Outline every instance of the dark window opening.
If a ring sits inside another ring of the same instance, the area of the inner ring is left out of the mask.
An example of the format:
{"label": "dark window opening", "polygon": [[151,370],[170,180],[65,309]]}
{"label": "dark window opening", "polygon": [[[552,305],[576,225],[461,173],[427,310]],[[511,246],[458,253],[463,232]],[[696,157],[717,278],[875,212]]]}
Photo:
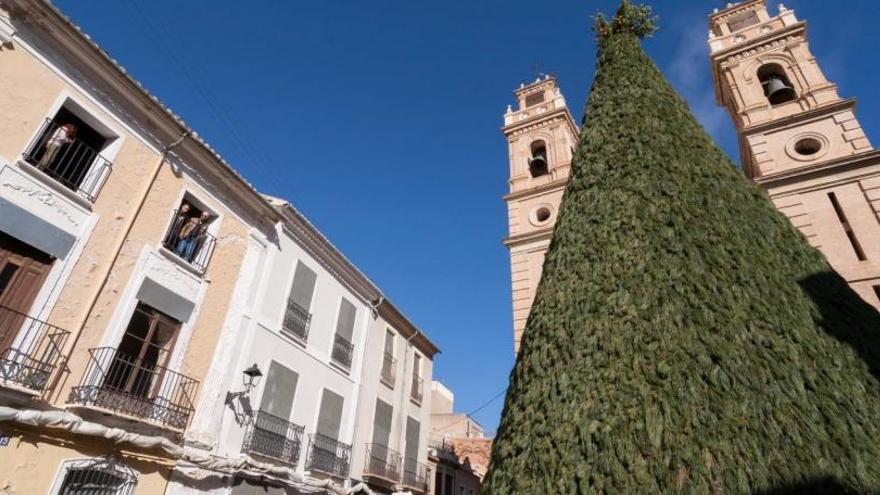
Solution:
{"label": "dark window opening", "polygon": [[210,225],[216,216],[205,208],[198,206],[192,198],[186,197],[174,213],[172,222],[163,241],[165,247],[198,269],[204,271],[207,267],[214,249],[216,240],[208,231]]}
{"label": "dark window opening", "polygon": [[94,200],[110,171],[111,163],[100,154],[112,140],[87,123],[68,108],[62,106],[53,117],[45,121],[37,137],[24,154],[24,159],[69,189],[84,193],[90,200]]}
{"label": "dark window opening", "polygon": [[545,102],[545,96],[543,91],[535,93],[526,96],[525,103],[526,107],[533,106]]}
{"label": "dark window opening", "polygon": [[547,154],[546,143],[541,140],[531,143],[531,156],[528,163],[531,176],[534,178],[549,174],[549,168]]}
{"label": "dark window opening", "polygon": [[758,77],[763,87],[764,93],[771,105],[778,105],[792,101],[796,99],[797,95],[792,84],[783,68],[777,64],[768,64],[761,67],[758,71]]}
{"label": "dark window opening", "polygon": [[828,193],[828,196],[851,245],[859,261],[865,261],[867,258],[846,216],[837,198],[835,193]]}
{"label": "dark window opening", "polygon": [[804,156],[811,156],[820,152],[822,148],[822,142],[815,138],[809,137],[800,140],[796,142],[794,148],[797,153]]}
{"label": "dark window opening", "polygon": [[536,212],[536,220],[541,223],[548,221],[551,217],[552,213],[549,208],[545,207],[541,207]]}

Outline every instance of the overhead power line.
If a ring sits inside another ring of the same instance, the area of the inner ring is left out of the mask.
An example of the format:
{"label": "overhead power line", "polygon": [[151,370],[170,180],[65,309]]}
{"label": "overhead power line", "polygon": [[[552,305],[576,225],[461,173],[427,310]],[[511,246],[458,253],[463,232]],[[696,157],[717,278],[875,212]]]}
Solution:
{"label": "overhead power line", "polygon": [[507,387],[483,404],[470,412],[466,413],[464,417],[452,423],[436,430],[437,431],[441,431],[447,429],[464,421],[467,419],[473,419],[472,416],[477,413],[484,409],[506,393]]}
{"label": "overhead power line", "polygon": [[182,59],[170,45],[171,35],[162,25],[152,22],[135,0],[127,0],[132,8],[167,59],[192,86],[207,105],[215,118],[224,127],[241,154],[247,158],[251,158],[254,170],[263,180],[267,184],[272,184],[274,175],[271,166],[266,159],[261,148],[252,144],[248,139],[244,131],[216,100],[208,88],[204,86],[190,69],[190,63]]}

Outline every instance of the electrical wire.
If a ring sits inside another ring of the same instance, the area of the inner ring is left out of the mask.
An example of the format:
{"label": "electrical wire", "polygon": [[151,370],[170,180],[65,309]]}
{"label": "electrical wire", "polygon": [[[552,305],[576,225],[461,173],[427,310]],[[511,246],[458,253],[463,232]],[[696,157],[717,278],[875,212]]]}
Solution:
{"label": "electrical wire", "polygon": [[507,387],[483,404],[475,409],[465,414],[464,417],[450,424],[436,430],[434,431],[441,431],[449,428],[468,419],[474,420],[471,416],[479,412],[487,407],[495,401],[506,393]]}
{"label": "electrical wire", "polygon": [[222,105],[218,104],[208,88],[204,86],[189,68],[191,65],[176,54],[167,43],[172,39],[171,34],[160,24],[153,23],[135,0],[128,0],[128,3],[132,8],[165,56],[177,70],[193,87],[205,102],[211,112],[217,120],[226,130],[242,155],[253,159],[254,170],[263,180],[265,184],[274,184],[272,168],[265,159],[262,148],[255,146],[247,139],[246,134],[225,111]]}

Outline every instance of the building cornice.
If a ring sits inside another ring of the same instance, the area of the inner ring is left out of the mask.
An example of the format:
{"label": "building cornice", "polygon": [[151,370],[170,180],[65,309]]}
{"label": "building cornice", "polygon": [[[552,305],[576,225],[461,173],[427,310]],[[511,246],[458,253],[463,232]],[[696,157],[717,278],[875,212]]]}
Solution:
{"label": "building cornice", "polygon": [[851,98],[847,99],[842,99],[782,118],[763,122],[744,127],[740,130],[743,134],[747,135],[766,132],[772,130],[784,129],[790,126],[799,125],[804,122],[823,118],[829,115],[848,110],[854,111],[856,104],[856,99]]}
{"label": "building cornice", "polygon": [[710,16],[710,26],[716,22],[723,22],[724,20],[737,15],[748,10],[757,10],[756,7],[760,8],[765,5],[765,0],[748,0],[746,1],[740,2],[712,13]]}
{"label": "building cornice", "polygon": [[[880,164],[880,149],[867,152],[843,157],[809,166],[801,167],[791,170],[753,179],[755,183],[765,189],[781,187],[799,182],[803,182],[827,175],[832,172],[841,172]],[[847,178],[844,182],[851,182],[852,178]]]}
{"label": "building cornice", "polygon": [[436,354],[440,353],[439,348],[421,331],[394,305],[388,299],[383,299],[377,308],[380,316],[390,325],[402,335],[402,337],[408,340],[427,357],[433,359]]}
{"label": "building cornice", "polygon": [[723,64],[731,61],[736,62],[750,57],[774,48],[796,42],[806,42],[806,21],[801,21],[794,24],[787,26],[781,28],[739,44],[728,47],[712,54],[713,61],[717,64]]}
{"label": "building cornice", "polygon": [[501,130],[508,138],[517,136],[536,129],[549,126],[558,122],[564,121],[569,125],[574,136],[578,136],[579,130],[573,119],[571,113],[567,107],[563,107],[542,113],[538,114],[502,127]]}
{"label": "building cornice", "polygon": [[509,237],[503,240],[503,244],[509,248],[536,241],[544,240],[548,240],[552,237],[553,231],[553,226],[520,235]]}
{"label": "building cornice", "polygon": [[374,283],[349,260],[300,212],[287,201],[275,198],[267,197],[267,201],[274,204],[283,216],[283,227],[298,243],[304,249],[310,254],[329,271],[351,289],[362,300],[369,303],[376,301],[383,295]]}
{"label": "building cornice", "polygon": [[407,338],[415,336],[412,340],[413,344],[426,355],[431,357],[440,352],[438,347],[399,310],[385,296],[375,283],[355,266],[349,259],[300,212],[289,202],[277,198],[267,197],[268,201],[281,211],[283,218],[282,226],[298,243],[324,267],[365,302],[369,304],[391,325]]}
{"label": "building cornice", "polygon": [[518,200],[532,196],[537,196],[559,190],[564,190],[568,182],[569,178],[567,175],[565,178],[561,178],[548,183],[533,187],[528,189],[512,192],[502,197],[504,201]]}
{"label": "building cornice", "polygon": [[280,219],[278,213],[266,202],[255,188],[247,181],[176,114],[151,93],[54,6],[43,0],[0,0],[0,7],[9,13],[11,24],[15,27],[14,38],[26,42],[32,37],[53,54],[59,56],[75,69],[77,78],[87,84],[87,88],[120,118],[124,118],[151,147],[160,150],[186,132],[190,137],[174,150],[173,155],[196,174],[249,210],[245,216],[263,229],[268,229]]}

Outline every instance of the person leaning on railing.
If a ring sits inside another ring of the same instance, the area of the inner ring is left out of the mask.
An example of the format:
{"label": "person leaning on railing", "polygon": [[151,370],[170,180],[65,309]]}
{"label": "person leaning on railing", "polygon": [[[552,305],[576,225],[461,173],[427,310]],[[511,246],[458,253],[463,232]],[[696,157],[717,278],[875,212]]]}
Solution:
{"label": "person leaning on railing", "polygon": [[207,236],[207,227],[211,220],[211,216],[209,212],[204,212],[198,217],[191,217],[187,222],[182,225],[178,234],[177,254],[191,263],[195,255]]}
{"label": "person leaning on railing", "polygon": [[178,210],[175,218],[170,230],[169,241],[174,243],[176,248],[177,239],[179,238],[182,227],[189,221],[190,217],[189,213],[191,207],[187,202],[183,202]]}
{"label": "person leaning on railing", "polygon": [[49,166],[56,156],[63,145],[72,143],[77,133],[77,127],[72,124],[68,123],[62,125],[55,130],[45,144],[45,150],[41,158],[38,163],[38,168],[43,171]]}

